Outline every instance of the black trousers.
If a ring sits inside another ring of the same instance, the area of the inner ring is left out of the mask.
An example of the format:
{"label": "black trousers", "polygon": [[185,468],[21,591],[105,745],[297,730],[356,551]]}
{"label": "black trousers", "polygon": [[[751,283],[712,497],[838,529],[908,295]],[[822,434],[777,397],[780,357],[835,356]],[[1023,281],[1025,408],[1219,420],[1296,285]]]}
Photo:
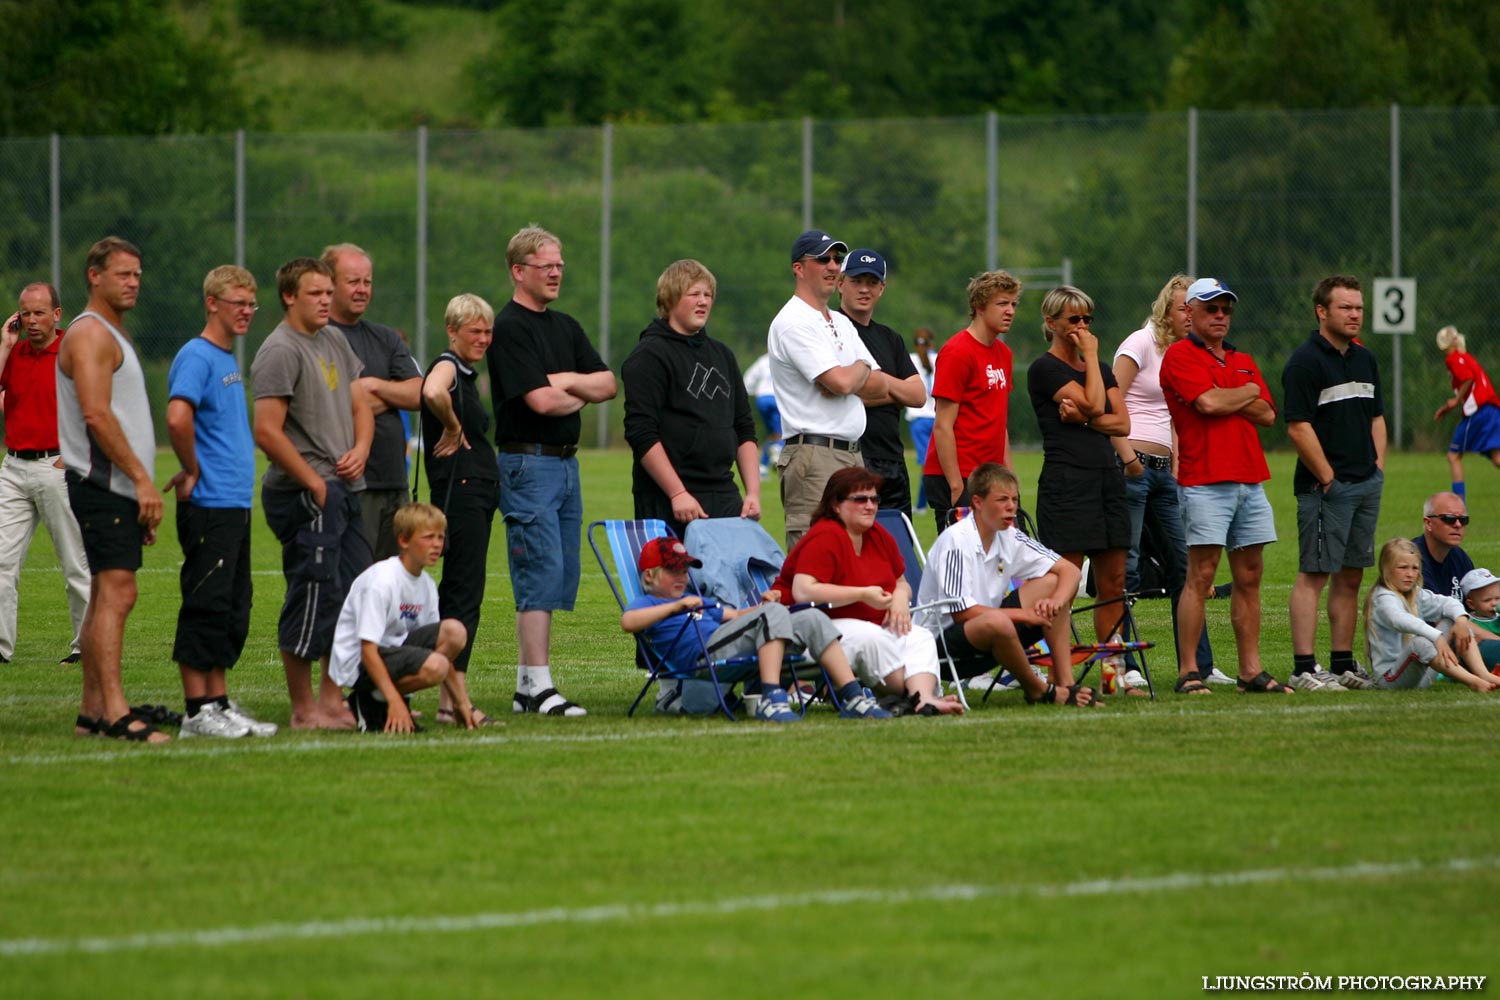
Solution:
{"label": "black trousers", "polygon": [[447,548],[443,560],[442,576],[438,587],[440,616],[444,618],[456,618],[462,622],[467,632],[467,642],[462,652],[453,662],[455,669],[466,673],[476,637],[486,585],[487,559],[493,519],[498,506],[499,480],[467,478],[453,481],[450,495],[448,479],[431,483],[430,500],[447,515]]}

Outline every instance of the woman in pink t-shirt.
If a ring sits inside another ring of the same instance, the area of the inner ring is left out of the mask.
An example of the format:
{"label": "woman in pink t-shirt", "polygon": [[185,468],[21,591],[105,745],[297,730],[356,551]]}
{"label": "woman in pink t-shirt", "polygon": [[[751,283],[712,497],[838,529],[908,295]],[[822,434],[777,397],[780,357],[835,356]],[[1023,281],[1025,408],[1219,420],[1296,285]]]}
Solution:
{"label": "woman in pink t-shirt", "polygon": [[1450,324],[1437,332],[1436,341],[1438,348],[1444,352],[1446,365],[1450,373],[1454,395],[1437,409],[1433,421],[1440,421],[1453,409],[1460,408],[1463,415],[1456,428],[1447,453],[1452,479],[1452,491],[1461,497],[1465,496],[1465,477],[1462,462],[1463,454],[1475,452],[1487,455],[1496,467],[1500,467],[1500,400],[1487,374],[1474,356],[1466,352],[1465,338]]}
{"label": "woman in pink t-shirt", "polygon": [[[1131,542],[1126,565],[1126,588],[1132,592],[1142,587],[1141,558],[1143,548],[1155,555],[1161,566],[1172,607],[1174,642],[1177,603],[1185,582],[1187,555],[1175,469],[1175,437],[1159,377],[1161,357],[1169,345],[1187,335],[1189,325],[1185,294],[1192,279],[1178,273],[1160,291],[1144,326],[1127,337],[1115,352],[1112,369],[1131,417],[1131,436],[1111,439],[1124,467],[1131,526]],[[1198,641],[1196,658],[1200,674],[1210,683],[1232,684],[1234,680],[1215,668],[1206,625]],[[1126,683],[1135,681],[1127,670]]]}

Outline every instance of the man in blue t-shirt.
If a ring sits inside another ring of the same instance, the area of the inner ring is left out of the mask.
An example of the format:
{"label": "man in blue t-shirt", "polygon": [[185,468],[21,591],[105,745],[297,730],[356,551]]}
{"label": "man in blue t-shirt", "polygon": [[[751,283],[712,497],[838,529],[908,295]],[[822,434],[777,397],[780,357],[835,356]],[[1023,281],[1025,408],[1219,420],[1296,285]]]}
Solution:
{"label": "man in blue t-shirt", "polygon": [[169,375],[168,433],[181,469],[168,483],[177,493],[176,527],[184,558],[180,579],[182,598],[173,653],[180,671],[187,706],[180,735],[226,738],[275,735],[278,726],[252,718],[226,695],[226,672],[236,664],[248,634],[252,593],[250,573],[250,513],[254,494],[255,456],[242,379],[233,351],[235,338],[244,336],[257,309],[255,277],[245,269],[227,265],[210,270],[203,283],[207,322],[200,336],[184,345],[175,357]]}
{"label": "man in blue t-shirt", "polygon": [[1463,600],[1460,581],[1475,566],[1472,560],[1462,547],[1469,519],[1464,500],[1452,492],[1438,492],[1429,497],[1423,506],[1423,533],[1412,539],[1421,554],[1424,588],[1442,596]]}

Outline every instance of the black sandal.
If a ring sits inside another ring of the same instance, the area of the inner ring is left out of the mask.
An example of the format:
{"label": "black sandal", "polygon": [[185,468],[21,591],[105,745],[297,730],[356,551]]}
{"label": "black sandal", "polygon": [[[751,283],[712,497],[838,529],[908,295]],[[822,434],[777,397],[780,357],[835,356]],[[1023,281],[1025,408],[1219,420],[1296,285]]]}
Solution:
{"label": "black sandal", "polygon": [[1271,693],[1282,694],[1291,693],[1292,689],[1278,681],[1267,672],[1263,671],[1249,679],[1237,678],[1236,685],[1240,694],[1254,694]]}
{"label": "black sandal", "polygon": [[1204,682],[1201,674],[1196,671],[1191,671],[1180,676],[1174,685],[1173,691],[1178,694],[1189,695],[1208,694],[1212,693],[1210,689]]}
{"label": "black sandal", "polygon": [[[105,725],[101,719],[101,735],[114,739],[132,742],[149,742],[152,735],[161,731],[155,725],[131,713],[127,713],[114,723]],[[132,722],[140,722],[143,726],[139,729],[130,728]]]}
{"label": "black sandal", "polygon": [[103,728],[102,718],[92,718],[79,713],[76,718],[75,727],[75,735],[82,736],[101,736]]}
{"label": "black sandal", "polygon": [[160,726],[166,725],[180,727],[183,720],[183,716],[164,705],[144,704],[139,706],[131,706],[130,713],[136,718],[151,725]]}
{"label": "black sandal", "polygon": [[1025,704],[1032,705],[1043,703],[1051,703],[1055,701],[1056,686],[1052,683],[1048,683],[1043,694],[1034,698],[1029,692],[1024,694]]}

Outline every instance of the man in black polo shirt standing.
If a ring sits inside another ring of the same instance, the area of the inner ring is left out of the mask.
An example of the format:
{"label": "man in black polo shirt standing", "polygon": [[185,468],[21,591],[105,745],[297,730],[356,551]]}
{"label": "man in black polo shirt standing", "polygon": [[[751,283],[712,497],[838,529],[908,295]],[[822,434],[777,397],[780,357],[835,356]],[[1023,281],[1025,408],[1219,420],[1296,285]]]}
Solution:
{"label": "man in black polo shirt standing", "polygon": [[505,523],[510,576],[515,599],[519,659],[513,711],[555,716],[582,716],[587,712],[558,693],[550,674],[550,634],[553,611],[573,611],[579,585],[582,505],[576,454],[581,428],[580,410],[586,405],[615,397],[616,380],[575,319],[548,307],[559,296],[564,267],[559,238],[537,226],[521,229],[507,244],[506,258],[515,293],[497,316],[487,358],[491,383],[500,474],[500,509]]}
{"label": "man in black polo shirt standing", "polygon": [[[1293,482],[1298,514],[1299,570],[1291,593],[1290,614],[1294,659],[1293,687],[1312,692],[1374,687],[1372,678],[1352,657],[1358,599],[1364,568],[1373,565],[1387,435],[1378,367],[1373,354],[1358,341],[1364,309],[1360,283],[1352,276],[1336,275],[1323,279],[1314,290],[1313,301],[1320,328],[1294,352],[1283,370],[1283,399],[1289,437],[1299,455]],[[1319,603],[1325,585],[1329,585],[1327,612],[1331,636],[1331,672],[1322,669],[1314,655]]]}
{"label": "man in black polo shirt standing", "polygon": [[880,506],[885,509],[899,509],[910,519],[912,515],[910,484],[900,432],[903,407],[920,407],[926,402],[927,392],[901,336],[887,326],[873,321],[874,310],[886,287],[887,265],[882,255],[871,249],[856,249],[846,257],[839,280],[840,312],[847,316],[886,377],[882,395],[860,395],[866,408],[866,429],[859,441],[865,467],[881,475]]}

